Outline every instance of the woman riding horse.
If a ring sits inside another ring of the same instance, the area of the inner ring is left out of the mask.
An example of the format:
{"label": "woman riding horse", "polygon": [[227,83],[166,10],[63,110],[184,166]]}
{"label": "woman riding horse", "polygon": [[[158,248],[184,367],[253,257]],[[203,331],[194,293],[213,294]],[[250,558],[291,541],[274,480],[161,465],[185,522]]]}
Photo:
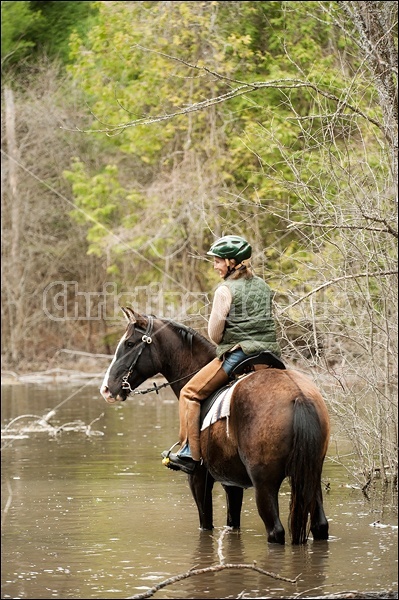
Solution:
{"label": "woman riding horse", "polygon": [[268,351],[279,357],[280,349],[276,339],[276,329],[272,314],[272,291],[266,282],[254,274],[248,262],[252,253],[252,248],[244,238],[233,235],[227,235],[214,242],[207,254],[214,257],[214,268],[224,280],[216,289],[208,326],[208,335],[216,345],[216,358],[206,365],[182,388],[179,398],[179,408],[180,428],[179,439],[181,446],[177,453],[163,452],[164,464],[172,469],[192,473],[201,460],[200,447],[200,418],[201,402],[226,383],[234,367],[248,356],[263,351]]}

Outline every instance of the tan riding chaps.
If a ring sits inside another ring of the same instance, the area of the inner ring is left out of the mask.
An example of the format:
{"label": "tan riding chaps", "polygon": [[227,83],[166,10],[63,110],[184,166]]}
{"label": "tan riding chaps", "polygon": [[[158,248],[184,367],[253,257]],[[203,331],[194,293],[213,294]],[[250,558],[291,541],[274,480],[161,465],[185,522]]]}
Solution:
{"label": "tan riding chaps", "polygon": [[222,367],[222,362],[219,358],[215,358],[210,363],[206,365],[195,375],[190,380],[181,390],[179,398],[179,409],[180,427],[179,438],[182,448],[187,441],[190,447],[192,458],[197,461],[201,459],[200,444],[200,418],[201,402],[207,398],[215,391],[228,382],[228,376]]}

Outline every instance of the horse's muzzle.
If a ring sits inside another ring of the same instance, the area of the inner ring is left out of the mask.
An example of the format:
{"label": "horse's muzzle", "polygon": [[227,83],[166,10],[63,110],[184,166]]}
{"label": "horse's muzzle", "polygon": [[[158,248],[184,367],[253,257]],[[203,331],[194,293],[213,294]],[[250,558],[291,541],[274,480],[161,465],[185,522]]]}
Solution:
{"label": "horse's muzzle", "polygon": [[100,392],[103,397],[107,403],[112,404],[117,402],[122,399],[118,395],[115,399],[107,386],[103,385],[100,389]]}

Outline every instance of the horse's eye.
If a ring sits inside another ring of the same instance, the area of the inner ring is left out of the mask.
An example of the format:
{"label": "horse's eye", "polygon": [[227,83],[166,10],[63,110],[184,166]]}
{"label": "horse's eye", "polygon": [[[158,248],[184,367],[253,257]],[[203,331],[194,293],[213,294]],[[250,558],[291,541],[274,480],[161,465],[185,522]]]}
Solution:
{"label": "horse's eye", "polygon": [[134,346],[134,342],[130,341],[127,342],[127,347],[131,348],[132,347]]}

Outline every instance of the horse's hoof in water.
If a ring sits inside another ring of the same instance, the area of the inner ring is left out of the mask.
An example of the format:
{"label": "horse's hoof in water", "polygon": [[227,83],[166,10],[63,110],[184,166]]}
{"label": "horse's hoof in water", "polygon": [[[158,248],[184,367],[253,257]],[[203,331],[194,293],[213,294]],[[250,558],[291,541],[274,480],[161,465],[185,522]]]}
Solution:
{"label": "horse's hoof in water", "polygon": [[284,533],[282,534],[277,534],[279,535],[274,534],[270,534],[268,537],[268,542],[274,544],[286,545],[285,544],[285,535]]}

